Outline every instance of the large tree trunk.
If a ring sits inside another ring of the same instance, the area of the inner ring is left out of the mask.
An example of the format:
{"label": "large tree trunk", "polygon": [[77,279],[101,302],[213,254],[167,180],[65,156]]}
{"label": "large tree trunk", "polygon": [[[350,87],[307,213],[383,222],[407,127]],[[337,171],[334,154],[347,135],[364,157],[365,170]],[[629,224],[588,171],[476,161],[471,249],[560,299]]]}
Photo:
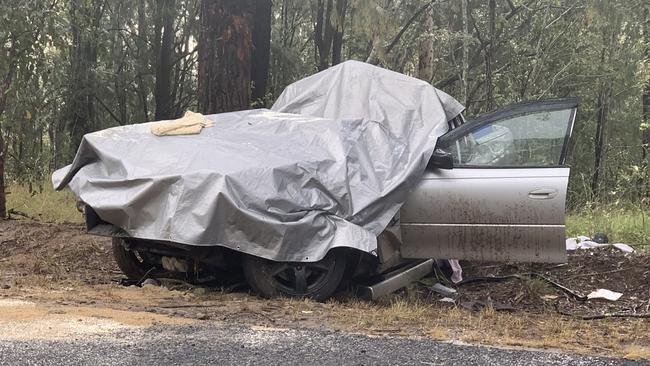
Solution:
{"label": "large tree trunk", "polygon": [[333,0],[317,0],[317,5],[316,18],[314,21],[314,38],[316,46],[317,64],[319,70],[323,70],[329,67],[329,63],[334,31],[334,27],[332,26],[331,17],[333,10]]}
{"label": "large tree trunk", "polygon": [[251,72],[252,86],[252,90],[251,95],[252,101],[263,105],[266,92],[269,75],[270,49],[271,43],[271,30],[272,4],[272,0],[256,0],[256,4],[252,35],[253,49]]}
{"label": "large tree trunk", "polygon": [[161,34],[160,43],[157,49],[155,75],[156,73],[155,90],[155,104],[156,102],[155,117],[156,120],[165,120],[173,118],[172,113],[171,82],[173,50],[174,32],[175,4],[175,0],[158,0],[157,28],[156,33]]}
{"label": "large tree trunk", "polygon": [[345,22],[348,5],[348,0],[336,0],[336,22],[335,24],[332,48],[332,65],[338,65],[342,60],[343,38],[344,34]]}
{"label": "large tree trunk", "polygon": [[200,31],[198,43],[198,99],[199,109],[202,113],[207,114],[240,110],[249,108],[250,102],[251,62],[252,39],[251,22],[253,18],[254,6],[253,0],[202,0],[200,14]]}

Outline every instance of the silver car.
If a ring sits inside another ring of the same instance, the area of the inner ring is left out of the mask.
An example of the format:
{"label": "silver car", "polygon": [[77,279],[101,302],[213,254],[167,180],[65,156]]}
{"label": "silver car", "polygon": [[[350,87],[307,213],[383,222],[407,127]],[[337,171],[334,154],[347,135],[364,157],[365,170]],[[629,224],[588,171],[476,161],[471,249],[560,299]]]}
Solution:
{"label": "silver car", "polygon": [[[370,298],[380,296],[430,272],[435,262],[432,258],[489,261],[566,262],[565,237],[565,200],[570,169],[564,165],[577,108],[577,99],[567,98],[522,103],[506,107],[466,123],[461,116],[451,121],[449,132],[440,138],[422,180],[391,224],[379,238],[377,253],[368,254],[345,248],[332,249],[322,261],[308,263],[276,262],[220,248],[200,248],[165,242],[152,242],[126,238],[109,228],[103,233],[114,236],[113,249],[117,264],[127,276],[138,283],[148,276],[178,276],[197,281],[206,281],[242,273],[253,290],[263,296],[286,295],[324,300],[350,281],[361,285],[361,293]],[[103,223],[88,207],[86,213],[88,228],[95,228]]]}

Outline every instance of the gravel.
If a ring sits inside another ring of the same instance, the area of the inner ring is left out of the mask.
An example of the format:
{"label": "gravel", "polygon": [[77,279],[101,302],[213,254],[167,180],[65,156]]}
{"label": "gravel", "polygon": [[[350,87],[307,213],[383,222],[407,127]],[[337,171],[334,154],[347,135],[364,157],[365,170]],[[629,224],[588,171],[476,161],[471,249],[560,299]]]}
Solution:
{"label": "gravel", "polygon": [[64,340],[0,341],[0,365],[58,365],[62,364],[99,365],[172,364],[176,365],[205,364],[232,365],[267,364],[300,365],[310,364],[319,365],[520,365],[650,365],[650,362],[593,357],[544,351],[522,350],[454,344],[416,337],[373,337],[321,330],[296,330],[258,327],[243,327],[211,323],[191,326],[158,326],[116,332],[91,338]]}

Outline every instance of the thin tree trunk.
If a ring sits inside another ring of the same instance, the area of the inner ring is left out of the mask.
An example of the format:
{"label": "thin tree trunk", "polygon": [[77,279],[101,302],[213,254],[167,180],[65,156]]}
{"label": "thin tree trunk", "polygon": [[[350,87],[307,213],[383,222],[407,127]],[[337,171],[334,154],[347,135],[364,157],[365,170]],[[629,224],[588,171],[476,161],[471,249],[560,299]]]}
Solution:
{"label": "thin tree trunk", "polygon": [[145,76],[148,72],[149,68],[148,64],[149,58],[148,52],[147,37],[146,6],[146,0],[139,0],[137,10],[138,17],[137,36],[136,40],[137,50],[137,75],[136,80],[138,93],[141,105],[141,109],[143,116],[142,121],[146,122],[149,121],[148,100],[148,89]]}
{"label": "thin tree trunk", "polygon": [[434,42],[432,33],[434,29],[433,8],[429,8],[426,14],[424,25],[426,34],[422,39],[420,43],[418,61],[418,78],[426,81],[430,83],[433,78]]}
{"label": "thin tree trunk", "polygon": [[174,32],[175,4],[175,0],[159,0],[160,12],[158,15],[162,29],[159,50],[156,59],[155,104],[156,102],[155,120],[165,120],[173,118],[172,114],[171,83],[173,50]]}
{"label": "thin tree trunk", "polygon": [[597,121],[595,141],[594,159],[594,171],[591,184],[591,190],[594,197],[598,196],[599,185],[601,177],[602,163],[604,158],[605,140],[605,134],[606,126],[608,121],[609,107],[610,102],[612,85],[610,81],[607,81],[602,87],[598,97],[597,106]]}
{"label": "thin tree trunk", "polygon": [[468,0],[461,0],[461,15],[463,32],[462,49],[462,57],[461,84],[461,96],[463,104],[467,105],[468,100],[468,84],[467,80],[469,69],[469,41]]}
{"label": "thin tree trunk", "polygon": [[486,88],[486,106],[488,111],[494,108],[493,86],[492,69],[493,49],[495,41],[495,29],[496,7],[496,0],[489,0],[488,7],[488,16],[489,38],[489,44],[486,48],[485,58]]}
{"label": "thin tree trunk", "polygon": [[253,102],[263,105],[266,93],[269,76],[269,71],[271,36],[272,4],[272,0],[256,0],[255,11],[252,36],[253,48],[251,72],[252,88],[251,97]]}
{"label": "thin tree trunk", "polygon": [[[639,184],[640,195],[643,197],[650,195],[650,182],[647,181],[650,176],[648,170],[650,167],[650,80],[647,80],[643,90],[642,100],[643,112],[643,122],[645,122],[645,128],[642,133],[642,152],[641,169],[642,175]],[[650,6],[646,6],[644,10],[643,17],[644,37],[646,62],[650,62]]]}
{"label": "thin tree trunk", "polygon": [[200,17],[200,31],[198,43],[198,101],[199,109],[202,113],[207,114],[240,110],[249,108],[250,102],[251,63],[252,41],[251,22],[253,18],[254,4],[252,0],[203,0],[201,4]]}
{"label": "thin tree trunk", "polygon": [[[0,220],[6,218],[6,191],[4,177],[5,149],[5,147],[2,128],[0,124]],[[5,110],[6,96],[4,90],[0,90],[0,117]]]}
{"label": "thin tree trunk", "polygon": [[71,0],[70,12],[72,40],[69,75],[70,81],[68,106],[70,115],[68,129],[71,136],[67,159],[72,160],[84,135],[96,128],[95,77],[94,73],[97,65],[97,39],[99,26],[103,15],[104,1],[93,1],[89,3],[78,0]]}

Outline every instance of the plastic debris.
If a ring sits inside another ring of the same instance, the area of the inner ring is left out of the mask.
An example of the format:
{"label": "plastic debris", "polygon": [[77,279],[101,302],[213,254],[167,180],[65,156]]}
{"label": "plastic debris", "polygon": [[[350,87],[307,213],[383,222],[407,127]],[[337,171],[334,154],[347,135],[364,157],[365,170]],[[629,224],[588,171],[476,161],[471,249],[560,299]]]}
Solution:
{"label": "plastic debris", "polygon": [[435,283],[431,288],[431,290],[443,296],[447,297],[456,294],[457,292],[454,288],[450,288],[439,283]]}
{"label": "plastic debris", "polygon": [[586,236],[579,236],[575,238],[570,238],[566,239],[566,250],[570,251],[580,249],[588,249],[604,247],[611,246],[623,252],[627,253],[631,253],[635,251],[630,245],[621,243],[608,244],[606,243],[598,243],[594,241],[590,238]]}
{"label": "plastic debris", "polygon": [[589,299],[603,299],[611,301],[616,301],[624,294],[605,289],[597,289],[599,290],[594,291],[587,295],[588,300]]}
{"label": "plastic debris", "polygon": [[438,301],[448,303],[455,304],[456,302],[453,298],[447,297],[445,297],[441,299]]}
{"label": "plastic debris", "polygon": [[458,283],[462,281],[463,280],[462,273],[462,268],[458,260],[454,259],[449,259],[451,260],[448,260],[450,265],[452,269],[452,273],[451,280],[454,283]]}

